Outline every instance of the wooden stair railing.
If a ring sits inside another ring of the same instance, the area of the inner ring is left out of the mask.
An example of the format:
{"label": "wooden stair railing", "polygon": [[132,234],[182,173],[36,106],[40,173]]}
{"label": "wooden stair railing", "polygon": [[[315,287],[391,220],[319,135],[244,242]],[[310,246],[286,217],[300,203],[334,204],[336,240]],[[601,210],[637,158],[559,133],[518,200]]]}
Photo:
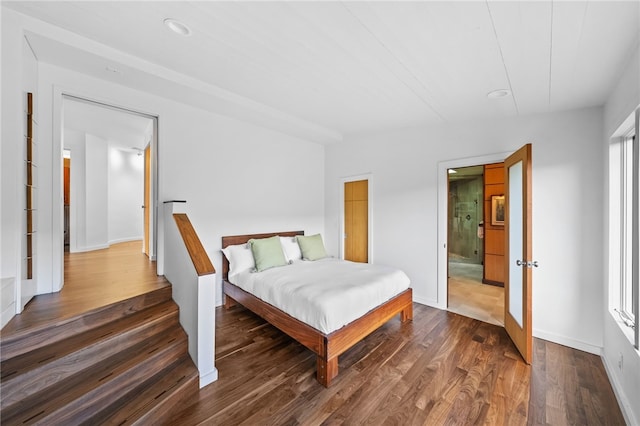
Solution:
{"label": "wooden stair railing", "polygon": [[187,215],[183,213],[174,213],[173,216],[179,231],[185,244],[188,253],[192,261],[198,276],[201,276],[216,273],[215,269],[206,252],[200,240]]}

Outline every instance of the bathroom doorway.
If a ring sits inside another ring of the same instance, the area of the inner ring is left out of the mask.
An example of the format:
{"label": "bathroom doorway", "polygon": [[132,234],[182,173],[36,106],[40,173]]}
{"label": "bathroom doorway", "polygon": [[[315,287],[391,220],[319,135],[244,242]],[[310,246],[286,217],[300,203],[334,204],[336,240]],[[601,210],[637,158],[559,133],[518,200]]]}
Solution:
{"label": "bathroom doorway", "polygon": [[486,229],[494,230],[497,226],[492,223],[490,216],[492,196],[501,189],[493,182],[497,177],[495,171],[503,166],[499,165],[482,165],[457,168],[448,170],[448,281],[448,310],[483,321],[498,325],[504,325],[504,290],[492,275],[497,268],[494,245],[496,245],[494,232],[490,248],[486,246]]}

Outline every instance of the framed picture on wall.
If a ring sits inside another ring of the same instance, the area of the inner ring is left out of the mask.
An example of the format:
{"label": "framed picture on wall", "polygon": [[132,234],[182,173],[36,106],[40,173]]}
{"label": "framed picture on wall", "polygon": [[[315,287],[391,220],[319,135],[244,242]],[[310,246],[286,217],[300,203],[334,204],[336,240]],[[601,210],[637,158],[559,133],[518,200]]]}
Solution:
{"label": "framed picture on wall", "polygon": [[505,212],[505,195],[492,195],[491,198],[491,225],[496,226],[504,226]]}

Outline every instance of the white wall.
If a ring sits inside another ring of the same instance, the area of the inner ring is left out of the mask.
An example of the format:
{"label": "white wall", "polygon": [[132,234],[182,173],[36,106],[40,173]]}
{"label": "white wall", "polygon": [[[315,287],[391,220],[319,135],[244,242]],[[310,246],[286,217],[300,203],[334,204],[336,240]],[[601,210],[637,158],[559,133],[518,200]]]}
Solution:
{"label": "white wall", "polygon": [[71,252],[83,251],[86,244],[86,225],[85,221],[86,213],[86,205],[85,196],[86,192],[85,161],[86,156],[85,151],[85,133],[66,129],[64,131],[64,148],[69,149],[71,154],[70,161],[70,191],[69,196],[70,200],[69,215],[69,248]]}
{"label": "white wall", "polygon": [[340,180],[345,177],[368,173],[373,174],[372,202],[373,250],[376,263],[393,265],[404,269],[411,279],[416,301],[437,306],[446,304],[444,294],[438,292],[437,252],[438,248],[437,208],[438,162],[512,151],[530,141],[533,145],[533,257],[541,266],[533,271],[533,327],[535,336],[599,354],[602,343],[602,316],[601,312],[603,235],[601,230],[603,193],[602,189],[603,167],[601,155],[602,109],[594,108],[563,113],[401,130],[384,134],[349,137],[344,144],[329,146],[326,151],[326,228],[325,237],[329,252],[338,254],[340,218]]}
{"label": "white wall", "polygon": [[165,203],[163,206],[164,216],[169,219],[165,222],[164,234],[166,243],[165,249],[167,254],[164,266],[165,276],[172,284],[172,298],[180,308],[180,322],[189,337],[189,354],[198,368],[200,376],[200,388],[218,379],[218,372],[215,366],[215,292],[216,274],[198,275],[193,262],[188,252],[184,241],[172,216],[177,213],[185,213],[185,203]]}
{"label": "white wall", "polygon": [[108,243],[112,244],[126,241],[139,240],[143,239],[143,211],[141,207],[144,203],[144,157],[135,153],[116,148],[110,145],[108,149],[109,164],[108,169]]}
{"label": "white wall", "polygon": [[[640,358],[640,352],[634,348],[629,339],[624,335],[615,315],[610,310],[610,306],[614,306],[614,301],[609,300],[608,286],[605,284],[602,295],[604,302],[601,307],[604,318],[604,336],[603,359],[615,391],[624,408],[628,424],[640,424]],[[603,164],[606,169],[609,163],[608,159],[610,139],[613,134],[621,124],[640,104],[640,46],[636,46],[620,76],[616,86],[610,95],[604,110],[604,131],[602,149]],[[606,231],[609,224],[608,203],[609,173],[606,173],[604,178],[605,203],[603,203],[603,226]],[[608,283],[609,279],[608,245],[609,237],[608,232],[604,240],[605,246],[602,261],[605,266],[602,277],[603,283]],[[622,368],[618,364],[621,355],[623,359]],[[618,285],[615,281],[612,285]]]}
{"label": "white wall", "polygon": [[[45,109],[53,105],[55,93],[67,93],[116,105],[158,116],[159,136],[159,200],[187,199],[190,218],[216,268],[221,268],[220,237],[225,235],[302,229],[311,233],[322,232],[324,228],[324,150],[323,146],[180,104],[142,92],[136,91],[68,70],[46,64],[40,64],[41,86],[50,96],[42,99]],[[43,139],[50,140],[53,147],[60,146],[55,133],[45,132]],[[162,240],[159,240],[158,267],[162,261]],[[221,303],[220,277],[218,278],[217,303]],[[160,210],[159,230],[163,230],[163,218]],[[52,110],[40,112],[52,116]]]}
{"label": "white wall", "polygon": [[85,249],[98,249],[108,247],[108,146],[105,140],[90,134],[86,134],[85,141],[85,185],[86,215],[85,217],[86,231]]}
{"label": "white wall", "polygon": [[96,136],[65,128],[63,139],[64,148],[71,150],[70,223],[70,252],[86,251],[105,248],[111,244],[127,241],[143,239],[143,219],[142,212],[144,176],[144,158],[134,153],[111,147],[109,142]]}
{"label": "white wall", "polygon": [[[38,88],[38,65],[34,55],[24,38],[22,28],[11,19],[10,14],[1,13],[1,60],[2,64],[1,87],[2,97],[1,112],[1,133],[2,143],[0,148],[2,163],[0,175],[0,254],[0,294],[1,304],[0,327],[4,326],[28,301],[33,293],[37,284],[37,273],[34,279],[26,279],[26,265],[23,259],[26,252],[26,240],[24,234],[26,229],[25,200],[25,166],[26,150],[25,145],[27,92],[33,92],[36,110],[34,116],[36,123],[34,127],[34,137],[38,139],[38,119],[37,106],[39,101]],[[34,269],[36,269],[40,256],[34,256]],[[39,161],[38,152],[35,152],[35,161]],[[37,221],[39,212],[34,214]],[[34,179],[39,178],[36,172]],[[37,235],[33,238],[37,243]]]}
{"label": "white wall", "polygon": [[[175,106],[168,117],[160,116],[160,200],[187,200],[188,215],[217,269],[221,269],[221,237],[227,235],[290,230],[304,230],[308,233],[322,232],[324,227],[324,150],[322,146],[198,110]],[[217,304],[221,303],[221,287],[217,291]],[[221,274],[217,274],[219,287]]]}
{"label": "white wall", "polygon": [[[39,63],[41,166],[39,172],[44,182],[39,201],[41,211],[39,228],[42,232],[38,244],[37,251],[42,261],[38,264],[39,293],[57,291],[62,286],[63,232],[62,205],[62,94],[66,93],[123,107],[158,117],[159,138],[158,142],[159,170],[158,195],[160,202],[171,199],[186,199],[189,204],[189,216],[216,268],[221,269],[220,239],[222,235],[302,229],[313,234],[324,230],[324,150],[321,145],[219,115],[52,65]],[[6,61],[24,29],[37,32],[58,31],[45,24],[3,8],[3,89],[19,83],[20,75]],[[6,132],[20,135],[19,120],[6,120],[3,115],[3,140]],[[164,218],[159,210],[158,267],[162,268],[162,232]],[[217,302],[221,303],[220,279],[218,279]],[[8,161],[3,152],[3,177]],[[15,187],[7,182],[8,190],[15,191]],[[87,41],[78,37],[77,42],[81,45]]]}
{"label": "white wall", "polygon": [[[22,122],[23,105],[22,72],[23,65],[22,34],[20,27],[12,21],[3,12],[2,19],[2,34],[1,43],[2,65],[2,124],[1,128],[2,136],[2,142],[0,146],[2,152],[1,185],[2,239],[0,243],[2,247],[2,256],[0,260],[0,276],[4,279],[16,280],[18,276],[18,256],[21,251],[18,244],[19,238],[18,233],[20,229],[20,210],[18,195],[19,183],[16,179],[21,176],[23,135]],[[15,64],[11,67],[4,66],[5,64]]]}

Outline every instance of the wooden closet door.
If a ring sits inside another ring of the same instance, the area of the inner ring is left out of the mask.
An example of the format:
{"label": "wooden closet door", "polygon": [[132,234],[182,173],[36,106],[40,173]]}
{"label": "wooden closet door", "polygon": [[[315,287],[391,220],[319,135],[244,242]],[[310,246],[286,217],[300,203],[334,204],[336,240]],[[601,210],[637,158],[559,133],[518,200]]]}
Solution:
{"label": "wooden closet door", "polygon": [[344,236],[344,240],[345,260],[364,263],[368,262],[368,180],[362,180],[360,181],[346,182],[344,189],[345,198],[344,201],[344,214],[345,220],[344,227],[345,231]]}

